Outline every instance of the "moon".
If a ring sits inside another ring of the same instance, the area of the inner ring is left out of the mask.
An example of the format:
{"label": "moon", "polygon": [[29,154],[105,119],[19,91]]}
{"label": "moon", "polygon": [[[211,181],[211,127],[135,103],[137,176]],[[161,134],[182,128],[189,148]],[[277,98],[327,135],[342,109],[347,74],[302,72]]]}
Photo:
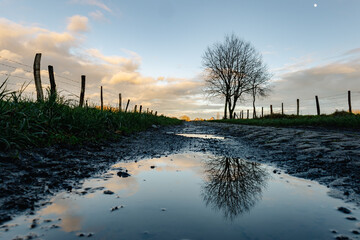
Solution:
{"label": "moon", "polygon": [[314,7],[316,8],[318,6],[315,2]]}

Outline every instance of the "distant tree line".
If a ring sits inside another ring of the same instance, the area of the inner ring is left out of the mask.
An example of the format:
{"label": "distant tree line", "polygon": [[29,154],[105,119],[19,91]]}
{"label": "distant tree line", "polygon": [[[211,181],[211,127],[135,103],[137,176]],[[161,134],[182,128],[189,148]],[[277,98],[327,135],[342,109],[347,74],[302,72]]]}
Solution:
{"label": "distant tree line", "polygon": [[225,100],[224,113],[224,118],[234,118],[234,114],[237,103],[244,101],[245,96],[251,96],[253,108],[253,117],[256,118],[256,111],[255,102],[257,97],[263,97],[267,95],[269,91],[269,81],[271,76],[266,65],[262,59],[262,55],[254,48],[250,42],[247,42],[232,34],[225,36],[224,42],[219,42],[207,48],[203,56],[202,61],[203,67],[205,71],[206,91],[210,96],[221,97]]}

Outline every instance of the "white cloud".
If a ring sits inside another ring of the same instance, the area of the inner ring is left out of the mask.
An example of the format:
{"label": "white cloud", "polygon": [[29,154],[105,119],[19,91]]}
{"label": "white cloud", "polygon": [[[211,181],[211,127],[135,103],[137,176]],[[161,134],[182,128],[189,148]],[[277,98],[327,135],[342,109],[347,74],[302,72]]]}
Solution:
{"label": "white cloud", "polygon": [[95,20],[99,20],[97,21],[103,20],[105,19],[104,14],[99,10],[95,10],[97,11],[91,12],[90,11],[89,16]]}
{"label": "white cloud", "polygon": [[85,32],[89,30],[88,23],[88,18],[84,16],[77,15],[71,16],[73,17],[68,18],[68,23],[67,30],[71,32]]}
{"label": "white cloud", "polygon": [[72,0],[72,3],[74,3],[90,5],[98,7],[109,12],[112,12],[112,10],[105,4],[103,2],[99,0]]}

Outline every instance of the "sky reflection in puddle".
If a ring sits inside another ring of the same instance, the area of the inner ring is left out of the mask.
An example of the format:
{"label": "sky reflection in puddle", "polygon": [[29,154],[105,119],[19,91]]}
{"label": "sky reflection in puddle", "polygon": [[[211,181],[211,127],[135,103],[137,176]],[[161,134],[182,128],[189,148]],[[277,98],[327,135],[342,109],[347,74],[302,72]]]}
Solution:
{"label": "sky reflection in puddle", "polygon": [[[52,199],[52,204],[42,208],[33,217],[20,216],[7,224],[18,224],[5,232],[3,227],[0,233],[0,239],[11,239],[17,236],[26,236],[31,232],[43,239],[78,239],[81,233],[85,236],[92,235],[91,239],[330,239],[336,236],[329,229],[336,229],[338,233],[357,239],[357,235],[350,233],[354,228],[359,230],[358,221],[351,221],[345,218],[349,216],[336,210],[340,205],[352,209],[352,216],[360,219],[359,211],[352,205],[327,196],[327,189],[313,182],[291,177],[285,174],[274,174],[271,167],[239,159],[228,158],[196,153],[188,153],[134,162],[122,162],[114,165],[110,171],[101,176],[85,181],[82,188],[69,193],[60,193]],[[119,177],[117,173],[126,169],[131,176],[125,178]],[[29,229],[33,219],[37,219],[37,227]],[[103,194],[104,190],[111,190],[115,194]]]}

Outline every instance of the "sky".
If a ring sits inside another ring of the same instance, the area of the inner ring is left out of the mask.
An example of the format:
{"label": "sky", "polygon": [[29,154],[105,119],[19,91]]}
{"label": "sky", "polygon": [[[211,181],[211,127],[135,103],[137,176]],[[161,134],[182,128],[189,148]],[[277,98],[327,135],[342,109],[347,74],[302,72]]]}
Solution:
{"label": "sky", "polygon": [[[42,53],[41,69],[43,86],[48,87],[47,65],[54,65],[58,90],[65,96],[76,100],[80,92],[80,76],[85,74],[87,79],[85,97],[91,104],[99,104],[100,86],[104,86],[104,100],[106,105],[118,106],[118,93],[122,94],[124,102],[129,98],[131,109],[136,104],[168,116],[186,116],[205,118],[215,117],[223,112],[223,99],[209,98],[204,91],[202,57],[207,47],[223,40],[226,34],[234,34],[251,43],[259,51],[273,76],[270,82],[272,91],[267,98],[257,100],[258,111],[263,105],[266,114],[271,103],[278,112],[283,102],[286,113],[295,113],[296,99],[300,99],[301,114],[316,114],[314,96],[318,95],[323,113],[347,108],[347,91],[352,90],[353,109],[360,109],[360,32],[358,28],[360,24],[360,1],[356,0],[222,0],[120,0],[0,0],[0,82],[10,74],[8,87],[16,89],[24,82],[32,79],[32,64],[36,53]],[[249,109],[251,105],[250,101],[238,103],[237,111]],[[25,91],[30,96],[36,96],[33,81]]]}

